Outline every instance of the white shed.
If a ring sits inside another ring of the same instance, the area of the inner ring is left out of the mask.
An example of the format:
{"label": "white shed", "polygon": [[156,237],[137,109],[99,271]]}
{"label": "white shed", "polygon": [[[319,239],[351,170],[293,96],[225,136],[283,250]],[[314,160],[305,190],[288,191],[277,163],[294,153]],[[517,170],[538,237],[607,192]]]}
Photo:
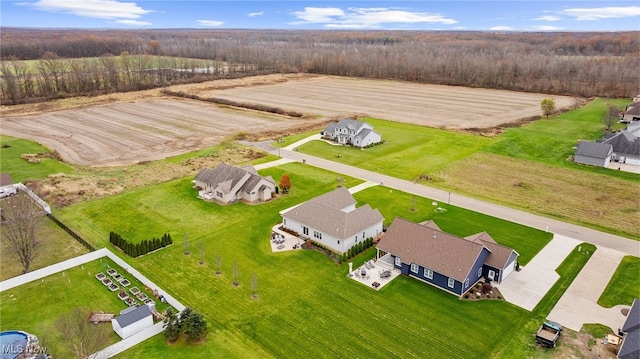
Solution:
{"label": "white shed", "polygon": [[116,317],[111,320],[113,329],[122,339],[129,337],[143,330],[153,326],[153,318],[149,306],[145,305],[137,307],[131,307],[121,311],[120,316]]}

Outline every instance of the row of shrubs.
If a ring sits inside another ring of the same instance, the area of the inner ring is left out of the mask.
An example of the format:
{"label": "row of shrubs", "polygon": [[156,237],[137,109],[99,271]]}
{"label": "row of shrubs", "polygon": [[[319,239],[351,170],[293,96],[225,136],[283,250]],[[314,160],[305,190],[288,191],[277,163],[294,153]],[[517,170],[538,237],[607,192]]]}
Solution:
{"label": "row of shrubs", "polygon": [[150,240],[144,240],[140,243],[134,244],[112,231],[110,234],[110,242],[115,246],[122,250],[126,254],[131,257],[137,257],[167,246],[173,244],[170,234],[166,233],[159,239],[154,237]]}
{"label": "row of shrubs", "polygon": [[189,94],[182,91],[171,91],[166,89],[161,92],[167,95],[203,101],[224,105],[243,108],[289,116],[298,118],[303,117],[303,114],[295,111],[287,111],[280,108],[261,104],[247,103],[243,103],[221,98],[201,98],[200,96],[193,94]]}
{"label": "row of shrubs", "polygon": [[378,146],[384,144],[384,141],[379,141],[381,142],[372,143],[361,148],[366,149]]}
{"label": "row of shrubs", "polygon": [[363,251],[371,247],[374,243],[373,238],[370,237],[365,240],[358,243],[351,247],[351,248],[341,255],[341,258],[339,258],[339,262],[341,263],[360,254]]}

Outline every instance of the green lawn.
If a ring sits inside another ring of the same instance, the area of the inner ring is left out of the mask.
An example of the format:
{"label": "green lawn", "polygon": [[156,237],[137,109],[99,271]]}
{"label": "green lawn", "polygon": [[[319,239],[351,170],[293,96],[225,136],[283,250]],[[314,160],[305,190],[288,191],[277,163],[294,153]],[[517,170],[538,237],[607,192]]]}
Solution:
{"label": "green lawn", "polygon": [[[592,244],[582,243],[576,247],[558,267],[555,271],[561,276],[558,280],[538,304],[531,313],[512,323],[514,335],[508,338],[495,349],[490,357],[495,358],[557,358],[559,350],[563,345],[563,341],[562,336],[558,342],[556,348],[550,349],[539,347],[536,343],[534,338],[535,334],[542,323],[595,251],[596,247]],[[581,247],[581,251],[577,250]]]}
{"label": "green lawn", "polygon": [[[176,243],[158,252],[127,261],[183,303],[203,313],[209,324],[209,334],[206,343],[192,347],[183,343],[167,346],[160,335],[124,353],[121,358],[168,356],[184,358],[197,356],[263,358],[300,357],[419,357],[452,358],[487,357],[508,338],[514,335],[513,325],[528,317],[528,312],[502,301],[467,302],[423,283],[402,276],[378,292],[347,278],[348,264],[337,265],[316,251],[298,251],[271,254],[268,238],[271,226],[281,220],[278,211],[335,188],[337,174],[296,163],[261,171],[262,175],[272,175],[277,181],[284,172],[290,175],[293,186],[291,194],[261,205],[238,204],[222,206],[197,200],[189,179],[169,182],[116,196],[63,208],[58,215],[63,221],[98,247],[107,245],[109,230],[115,230],[131,239],[139,240],[170,231]],[[257,275],[257,299],[250,299],[252,273]],[[183,234],[188,232],[191,255],[184,255]],[[237,262],[239,287],[233,287],[233,264]],[[357,264],[373,255],[373,249],[354,259]],[[218,255],[222,260],[220,276],[216,275]],[[205,264],[200,264],[200,242],[204,252]],[[347,178],[348,188],[360,182]]]}
{"label": "green lawn", "polygon": [[351,147],[327,144],[323,141],[312,141],[300,146],[300,151],[315,156],[408,180],[413,180],[421,174],[429,175],[481,149],[494,140],[483,136],[466,134],[375,119],[362,119],[368,122],[381,134],[385,144],[362,150]]}
{"label": "green lawn", "polygon": [[631,305],[635,298],[640,298],[640,258],[633,256],[625,256],[622,260],[599,299],[598,304],[604,307],[610,308],[616,305]]}
{"label": "green lawn", "polygon": [[28,179],[39,179],[44,178],[50,174],[59,173],[71,173],[74,169],[66,164],[57,160],[48,158],[43,158],[40,163],[30,163],[20,157],[23,154],[29,154],[48,153],[52,151],[35,142],[3,135],[0,135],[0,173],[9,173],[15,183],[22,182]]}
{"label": "green lawn", "polygon": [[[463,237],[485,231],[491,235],[498,243],[514,248],[520,254],[518,262],[523,265],[527,263],[552,239],[552,234],[500,219],[443,203],[433,206],[433,200],[416,196],[382,187],[372,187],[354,195],[360,204],[368,203],[374,208],[378,208],[385,218],[385,225],[389,226],[395,217],[401,217],[417,222],[432,220],[444,231]],[[437,208],[441,208],[447,210],[438,212]]]}
{"label": "green lawn", "polygon": [[[114,268],[120,273],[125,273],[121,268],[107,257],[80,266],[69,269],[0,293],[0,319],[0,330],[23,330],[37,336],[47,349],[47,353],[59,358],[69,358],[73,356],[71,350],[65,346],[65,340],[55,328],[55,321],[61,316],[72,311],[76,307],[117,314],[128,306],[117,297],[117,292],[111,292],[94,277],[99,272],[106,273],[107,268]],[[109,345],[121,340],[111,328],[111,323],[100,324],[109,334]],[[146,291],[144,286],[131,276],[124,276],[132,282],[128,289],[136,286],[152,298],[152,293]],[[157,310],[162,311],[168,306],[157,301]]]}

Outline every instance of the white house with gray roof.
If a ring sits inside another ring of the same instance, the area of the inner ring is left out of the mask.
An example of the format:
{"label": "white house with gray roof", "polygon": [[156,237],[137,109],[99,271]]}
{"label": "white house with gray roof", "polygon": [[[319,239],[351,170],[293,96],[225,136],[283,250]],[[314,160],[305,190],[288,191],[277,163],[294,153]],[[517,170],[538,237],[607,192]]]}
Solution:
{"label": "white house with gray roof", "polygon": [[138,307],[130,307],[122,311],[118,317],[111,319],[113,330],[123,339],[131,336],[141,331],[153,326],[153,317],[149,306],[145,305],[142,305]]}
{"label": "white house with gray roof", "polygon": [[367,204],[356,208],[356,201],[346,188],[340,187],[335,190],[312,199],[282,213],[282,225],[285,229],[296,232],[300,237],[312,240],[325,246],[338,253],[344,253],[356,244],[368,238],[375,238],[383,232],[383,217],[377,209],[373,209]]}
{"label": "white house with gray roof", "polygon": [[214,200],[223,203],[230,203],[243,200],[250,203],[270,200],[273,194],[276,190],[275,182],[271,176],[263,177],[259,175],[253,166],[237,167],[221,163],[213,169],[203,168],[195,177],[194,186],[199,192],[199,198],[207,200]]}
{"label": "white house with gray roof", "polygon": [[331,140],[342,144],[346,144],[361,148],[371,144],[378,143],[382,141],[381,135],[373,129],[373,126],[366,122],[349,119],[341,119],[338,123],[331,123],[322,131],[322,135]]}
{"label": "white house with gray roof", "polygon": [[580,140],[577,147],[574,158],[574,161],[578,163],[587,164],[596,166],[605,167],[609,164],[613,153],[613,146],[610,144]]}

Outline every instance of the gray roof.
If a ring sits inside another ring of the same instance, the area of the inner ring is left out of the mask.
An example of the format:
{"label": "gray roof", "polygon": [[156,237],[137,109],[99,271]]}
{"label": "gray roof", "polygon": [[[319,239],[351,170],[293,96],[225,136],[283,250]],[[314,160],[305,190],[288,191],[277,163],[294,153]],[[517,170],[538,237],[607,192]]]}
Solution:
{"label": "gray roof", "polygon": [[305,202],[294,208],[282,214],[283,218],[288,218],[295,221],[339,239],[346,239],[361,232],[371,226],[372,226],[385,220],[377,209],[373,209],[367,204],[348,212],[341,211],[342,209],[356,203],[356,202],[348,191],[342,187],[333,191]]}
{"label": "gray roof", "polygon": [[356,131],[366,123],[361,121],[350,119],[342,119],[337,123],[331,123],[325,128],[324,132],[332,132],[337,128],[347,127],[348,129],[352,130],[356,130]]}
{"label": "gray roof", "polygon": [[334,131],[337,127],[337,123],[331,122],[333,123],[328,124],[324,130],[323,133],[333,133]]}
{"label": "gray roof", "polygon": [[128,311],[122,311],[125,313],[113,319],[116,320],[121,328],[124,328],[145,318],[152,315],[151,311],[147,305],[140,305],[142,306],[136,307],[132,310]]}
{"label": "gray roof", "polygon": [[622,359],[635,359],[640,358],[640,299],[635,299],[628,314],[624,324],[621,329],[621,331],[626,333],[621,346],[618,352],[617,358]]}
{"label": "gray roof", "polygon": [[491,252],[485,261],[485,264],[498,269],[504,269],[509,262],[509,260],[514,254],[518,256],[517,252],[511,248],[499,244],[486,232],[482,232],[477,234],[466,237],[464,238],[468,240],[479,243],[487,247]]}
{"label": "gray roof", "polygon": [[[254,167],[249,165],[241,168],[225,164],[226,163],[219,163],[213,170],[206,168],[201,169],[195,177],[196,180],[203,182],[209,185],[220,185],[221,189],[226,192],[238,184],[245,176],[248,172],[250,176],[242,187],[243,190],[248,191],[255,187],[263,177],[257,174],[257,172]],[[269,176],[264,178],[275,185],[274,179]]]}
{"label": "gray roof", "polygon": [[601,143],[612,145],[613,151],[617,154],[640,156],[640,138],[635,137],[632,133],[624,130],[607,139]]}
{"label": "gray roof", "polygon": [[485,245],[458,237],[454,235],[400,218],[396,218],[387,230],[384,236],[377,244],[377,248],[386,252],[400,257],[403,263],[414,263],[456,280],[463,282],[468,276],[479,255],[485,250],[490,251]]}
{"label": "gray roof", "polygon": [[613,146],[609,144],[603,143],[580,140],[577,147],[575,154],[584,156],[597,158],[604,159],[611,155],[613,151]]}

